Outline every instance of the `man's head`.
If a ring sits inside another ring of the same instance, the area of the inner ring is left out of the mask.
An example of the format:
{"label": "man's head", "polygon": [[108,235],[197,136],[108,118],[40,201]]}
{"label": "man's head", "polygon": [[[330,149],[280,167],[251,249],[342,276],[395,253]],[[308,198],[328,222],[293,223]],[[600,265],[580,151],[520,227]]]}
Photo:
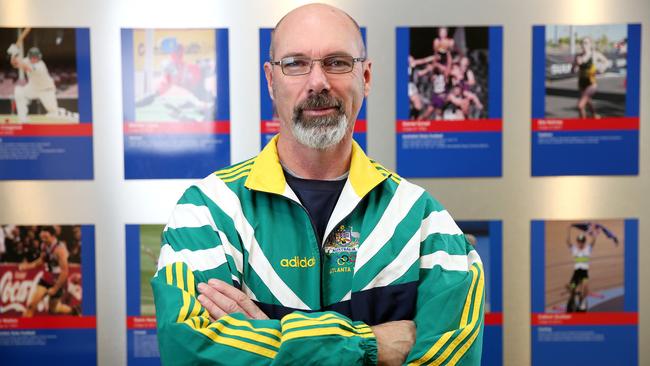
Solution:
{"label": "man's head", "polygon": [[590,37],[585,37],[584,39],[583,37],[581,44],[583,51],[590,51],[592,48],[592,41]]}
{"label": "man's head", "polygon": [[36,47],[31,47],[28,51],[27,56],[31,63],[36,63],[42,59],[42,54],[40,50]]}
{"label": "man's head", "polygon": [[[280,20],[273,31],[270,52],[271,61],[284,61],[285,68],[279,64],[265,63],[265,72],[267,79],[267,86],[281,121],[281,134],[306,146],[317,149],[325,149],[341,142],[345,136],[351,135],[354,123],[364,98],[370,92],[371,66],[369,61],[358,60],[365,59],[365,49],[358,25],[349,15],[339,9],[323,4],[311,4],[294,9]],[[331,56],[342,56],[355,59],[352,63],[352,71],[343,73],[331,73],[335,65],[327,63],[324,71],[321,61],[313,61],[309,72],[302,75],[288,75],[287,63],[293,57],[307,58],[313,60],[319,60]]]}
{"label": "man's head", "polygon": [[582,248],[585,246],[586,241],[586,237],[584,233],[580,233],[577,237],[577,242],[579,247]]}
{"label": "man's head", "polygon": [[41,228],[39,236],[41,240],[42,241],[48,243],[48,244],[52,242],[56,237],[56,232],[54,227],[52,226],[45,226]]}

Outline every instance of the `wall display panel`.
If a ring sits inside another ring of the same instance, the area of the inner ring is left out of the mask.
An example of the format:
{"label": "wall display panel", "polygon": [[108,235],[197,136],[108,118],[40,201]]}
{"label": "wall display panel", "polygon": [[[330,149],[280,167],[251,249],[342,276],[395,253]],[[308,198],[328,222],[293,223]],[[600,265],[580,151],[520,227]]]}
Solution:
{"label": "wall display panel", "polygon": [[485,309],[483,345],[481,364],[487,366],[503,365],[503,337],[502,292],[502,221],[458,221],[457,224],[466,236],[468,240],[475,248],[482,260],[485,276]]}
{"label": "wall display panel", "polygon": [[96,326],[94,226],[88,225],[20,226],[2,224],[0,228],[0,316],[0,350],[3,365],[30,365],[35,364],[62,365],[79,364],[88,365],[97,363],[97,343]]}
{"label": "wall display panel", "polygon": [[636,175],[639,171],[639,104],[641,24],[618,24],[614,25],[550,25],[533,27],[532,134],[532,176],[569,175]]}
{"label": "wall display panel", "polygon": [[0,180],[44,180],[93,179],[93,139],[89,28],[0,28],[0,46],[8,57],[0,62]]}
{"label": "wall display panel", "polygon": [[230,125],[228,53],[228,29],[122,29],[122,65],[124,140],[124,174],[126,179],[201,178],[230,163]]}
{"label": "wall display panel", "polygon": [[127,326],[127,365],[160,365],[160,358],[157,337],[155,310],[152,288],[150,282],[157,270],[157,264],[160,251],[161,235],[165,225],[126,225],[126,252]]}
{"label": "wall display panel", "polygon": [[[269,60],[270,54],[269,52],[271,39],[271,28],[261,28],[259,32],[260,45],[259,49],[260,55],[260,82],[261,124],[260,128],[261,134],[261,147],[265,146],[280,130],[280,122],[273,102],[268,92],[267,82],[265,76],[264,63]],[[367,115],[366,108],[367,101],[365,98],[356,120],[354,128],[353,138],[361,147],[365,151],[367,148]],[[366,31],[365,27],[361,27],[361,31],[364,43],[367,45],[366,38]],[[331,75],[332,78],[341,77],[340,75]],[[303,78],[306,76],[296,76],[296,78]],[[276,72],[282,72],[278,68]]]}
{"label": "wall display panel", "polygon": [[531,233],[532,352],[532,365],[574,365],[578,364],[637,365],[638,361],[638,219],[610,219],[603,220],[532,221]]}
{"label": "wall display panel", "polygon": [[396,28],[396,113],[396,150],[398,174],[408,177],[489,177],[502,176],[502,58],[503,30],[502,26],[478,27],[457,26],[459,27]]}

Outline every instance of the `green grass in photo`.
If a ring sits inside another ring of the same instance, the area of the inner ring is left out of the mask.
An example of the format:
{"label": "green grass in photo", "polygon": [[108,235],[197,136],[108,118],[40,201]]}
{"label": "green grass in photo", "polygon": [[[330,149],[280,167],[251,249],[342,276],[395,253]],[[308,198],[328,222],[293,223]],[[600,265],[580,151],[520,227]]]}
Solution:
{"label": "green grass in photo", "polygon": [[155,316],[155,310],[152,291],[150,281],[156,271],[157,265],[157,260],[160,252],[161,234],[165,225],[140,225],[140,291],[141,297],[140,301],[141,307],[141,316]]}

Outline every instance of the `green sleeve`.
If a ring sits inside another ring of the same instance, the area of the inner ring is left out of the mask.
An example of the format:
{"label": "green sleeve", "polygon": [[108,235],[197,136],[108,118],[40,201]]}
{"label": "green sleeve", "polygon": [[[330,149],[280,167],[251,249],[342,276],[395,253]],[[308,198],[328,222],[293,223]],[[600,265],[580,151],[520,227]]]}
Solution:
{"label": "green sleeve", "polygon": [[[355,322],[335,312],[324,312],[312,313],[294,312],[278,320],[252,320],[239,313],[231,314],[213,321],[197,299],[197,280],[184,262],[178,262],[167,265],[159,271],[152,281],[155,300],[161,362],[166,365],[235,365],[293,365],[299,363],[326,365],[376,365],[376,340],[370,328],[362,322]],[[220,278],[226,282],[230,278]]]}
{"label": "green sleeve", "polygon": [[441,234],[430,235],[421,243],[420,278],[416,306],[416,342],[407,358],[407,365],[480,365],[482,347],[484,292],[484,275],[482,265],[475,250],[467,242],[462,233],[457,235]]}

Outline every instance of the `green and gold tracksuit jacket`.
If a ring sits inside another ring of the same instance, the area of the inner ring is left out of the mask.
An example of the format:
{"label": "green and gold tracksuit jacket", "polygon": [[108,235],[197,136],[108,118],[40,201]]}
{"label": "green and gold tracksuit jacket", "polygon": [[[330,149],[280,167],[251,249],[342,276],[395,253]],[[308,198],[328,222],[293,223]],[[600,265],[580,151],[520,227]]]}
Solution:
{"label": "green and gold tracksuit jacket", "polygon": [[[165,365],[185,364],[270,365],[364,365],[377,363],[377,343],[370,326],[396,320],[414,320],[417,329],[416,342],[406,360],[408,364],[480,365],[483,327],[484,275],[480,259],[446,210],[423,189],[395,175],[373,161],[354,142],[349,176],[327,226],[325,238],[317,238],[307,212],[286,182],[277,154],[276,138],[255,158],[216,172],[187,189],[175,208],[162,236],[162,246],[156,275],[152,280],[155,301],[161,359]],[[236,313],[213,320],[197,300],[197,284],[216,277],[240,288],[269,316],[270,320],[253,320]]]}

